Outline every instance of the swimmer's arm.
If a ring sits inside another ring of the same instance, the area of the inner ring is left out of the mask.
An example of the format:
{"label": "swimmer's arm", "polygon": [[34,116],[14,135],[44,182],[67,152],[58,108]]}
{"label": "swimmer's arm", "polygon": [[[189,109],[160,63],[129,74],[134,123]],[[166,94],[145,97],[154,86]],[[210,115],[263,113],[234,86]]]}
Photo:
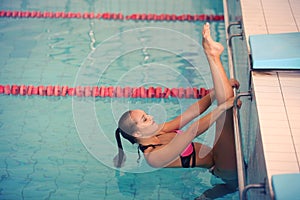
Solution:
{"label": "swimmer's arm", "polygon": [[147,161],[150,166],[155,167],[165,167],[176,159],[177,159],[180,154],[193,139],[198,136],[205,132],[226,110],[231,108],[233,105],[234,98],[232,98],[220,105],[211,112],[196,121],[185,131],[181,134],[177,134],[172,140],[172,141],[159,150],[152,151],[144,154]]}
{"label": "swimmer's arm", "polygon": [[194,119],[207,110],[212,103],[215,99],[215,93],[213,89],[211,92],[195,103],[191,105],[188,109],[174,119],[163,124],[161,131],[164,132],[170,132],[176,130],[178,130],[185,126],[188,123]]}
{"label": "swimmer's arm", "polygon": [[199,119],[193,123],[191,125],[187,130],[186,132],[189,134],[193,135],[194,139],[195,138],[203,133],[214,123],[215,123],[218,118],[227,110],[233,107],[234,98],[232,97],[227,101],[223,103],[217,107],[212,111]]}

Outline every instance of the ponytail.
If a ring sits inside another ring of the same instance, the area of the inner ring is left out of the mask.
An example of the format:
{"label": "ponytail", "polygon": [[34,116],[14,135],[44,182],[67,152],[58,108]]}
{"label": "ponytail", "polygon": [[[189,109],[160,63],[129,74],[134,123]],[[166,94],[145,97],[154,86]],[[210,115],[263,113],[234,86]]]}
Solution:
{"label": "ponytail", "polygon": [[[118,148],[118,153],[115,157],[114,159],[114,163],[115,167],[119,168],[123,166],[126,160],[126,156],[123,150],[122,142],[121,139],[120,135],[122,135],[122,137],[126,139],[132,144],[138,143],[135,137],[131,135],[128,134],[121,129],[119,128],[117,128],[115,132],[115,137],[117,142]],[[138,150],[139,157],[140,159],[140,155]]]}
{"label": "ponytail", "polygon": [[122,144],[120,134],[121,131],[120,128],[117,128],[115,132],[115,137],[117,142],[118,148],[118,153],[115,157],[114,159],[114,163],[115,167],[119,168],[122,167],[126,160],[126,158],[125,153],[124,153]]}
{"label": "ponytail", "polygon": [[[123,138],[128,140],[131,144],[133,144],[137,143],[137,139],[133,136],[131,134],[135,131],[136,127],[136,125],[134,121],[132,120],[130,115],[131,113],[130,109],[129,111],[125,112],[120,118],[118,124],[118,128],[116,129],[115,133],[115,137],[117,142],[118,148],[118,153],[115,157],[114,159],[114,163],[115,167],[119,168],[123,166],[126,160],[126,156],[124,151],[123,150],[122,142],[121,140],[121,136],[120,136],[121,134]],[[119,127],[122,127],[122,129],[120,128]]]}

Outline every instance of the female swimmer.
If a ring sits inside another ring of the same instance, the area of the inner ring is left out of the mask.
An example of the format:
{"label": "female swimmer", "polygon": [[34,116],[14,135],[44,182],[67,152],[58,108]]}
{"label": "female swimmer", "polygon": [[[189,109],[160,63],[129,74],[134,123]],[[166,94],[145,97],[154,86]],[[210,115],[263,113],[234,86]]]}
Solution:
{"label": "female swimmer", "polygon": [[[119,153],[114,159],[116,167],[121,167],[125,159],[120,135],[132,143],[137,143],[145,158],[148,164],[153,167],[199,167],[208,168],[215,175],[221,178],[226,182],[237,181],[236,168],[236,160],[234,138],[233,128],[232,109],[234,102],[233,86],[239,88],[239,83],[235,80],[229,80],[227,77],[220,59],[222,53],[225,48],[219,43],[214,41],[211,36],[209,23],[206,23],[203,28],[202,37],[202,43],[211,71],[214,88],[211,92],[192,105],[184,112],[172,120],[161,124],[157,124],[152,117],[142,110],[131,110],[124,113],[119,120],[118,127],[115,133],[119,149]],[[197,142],[193,142],[193,139],[205,132],[213,123],[216,123],[216,131],[214,144],[212,148]],[[217,107],[209,113],[201,117],[190,125],[185,131],[181,131],[180,129],[199,116],[211,105],[214,100],[217,100]]]}

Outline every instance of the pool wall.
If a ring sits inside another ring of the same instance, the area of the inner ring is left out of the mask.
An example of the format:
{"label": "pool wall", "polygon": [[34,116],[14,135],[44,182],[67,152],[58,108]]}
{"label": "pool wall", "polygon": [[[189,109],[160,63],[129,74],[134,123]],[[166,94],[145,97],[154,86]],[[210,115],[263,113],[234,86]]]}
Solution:
{"label": "pool wall", "polygon": [[[239,111],[240,120],[239,121],[243,153],[245,168],[245,185],[264,183],[267,177],[265,159],[264,157],[260,131],[257,111],[256,107],[255,94],[252,90],[252,86],[250,72],[250,67],[249,51],[247,48],[247,41],[243,32],[241,37],[236,37],[232,39],[232,49],[234,70],[233,71],[235,78],[240,81],[241,85],[239,91],[242,92],[252,92],[252,98],[245,97],[241,99],[243,104],[241,109]],[[243,19],[241,11],[240,2],[235,0],[227,0],[227,6],[229,23],[237,22],[241,22],[241,26],[232,26],[230,30],[231,34],[237,34],[242,32],[243,26]],[[263,189],[250,189],[247,193],[249,199],[270,199],[268,192],[268,188],[265,192]]]}

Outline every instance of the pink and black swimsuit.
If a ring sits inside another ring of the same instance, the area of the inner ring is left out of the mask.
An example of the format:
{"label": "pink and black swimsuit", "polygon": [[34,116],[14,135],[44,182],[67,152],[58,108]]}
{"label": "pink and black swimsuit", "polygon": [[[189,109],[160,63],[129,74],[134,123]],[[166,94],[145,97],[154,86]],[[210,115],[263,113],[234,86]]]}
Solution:
{"label": "pink and black swimsuit", "polygon": [[[180,155],[181,163],[183,168],[191,168],[195,167],[196,161],[196,156],[194,144],[195,143],[191,142]],[[143,152],[148,148],[150,147],[155,148],[156,146],[160,146],[163,144],[151,144],[149,145],[144,145],[146,146],[140,145],[139,144],[139,149]],[[180,130],[176,130],[177,135],[178,134],[180,134],[183,132]],[[190,165],[190,162],[192,158],[192,165]]]}
{"label": "pink and black swimsuit", "polygon": [[[182,166],[184,168],[188,168],[192,167],[191,168],[195,167],[196,161],[196,156],[194,144],[195,143],[191,142],[180,155]],[[177,134],[181,134],[182,132],[181,130],[177,130],[176,132]],[[190,166],[190,161],[192,158],[192,166]]]}

